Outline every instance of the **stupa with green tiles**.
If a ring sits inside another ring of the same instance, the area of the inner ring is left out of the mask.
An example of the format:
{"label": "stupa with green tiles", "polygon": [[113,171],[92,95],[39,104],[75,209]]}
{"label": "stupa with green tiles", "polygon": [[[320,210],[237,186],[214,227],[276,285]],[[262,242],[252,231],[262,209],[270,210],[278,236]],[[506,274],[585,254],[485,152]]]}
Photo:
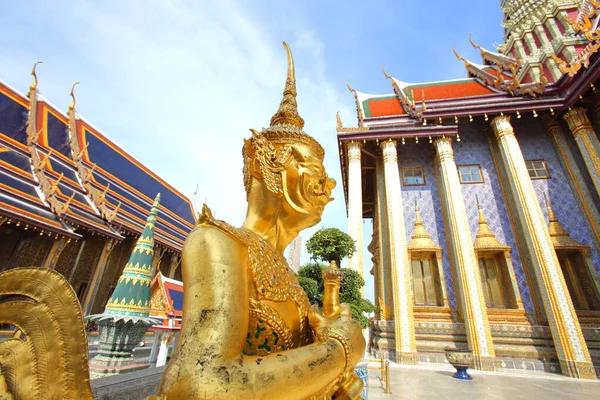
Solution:
{"label": "stupa with green tiles", "polygon": [[97,322],[99,329],[99,354],[92,359],[90,366],[92,378],[100,376],[120,374],[148,367],[148,364],[136,362],[133,356],[133,349],[142,339],[148,328],[160,322],[155,319],[149,317],[150,307],[150,288],[153,271],[152,263],[154,252],[154,228],[160,204],[160,194],[158,194],[151,209],[144,229],[118,281],[117,285],[102,314],[89,316],[88,320]]}

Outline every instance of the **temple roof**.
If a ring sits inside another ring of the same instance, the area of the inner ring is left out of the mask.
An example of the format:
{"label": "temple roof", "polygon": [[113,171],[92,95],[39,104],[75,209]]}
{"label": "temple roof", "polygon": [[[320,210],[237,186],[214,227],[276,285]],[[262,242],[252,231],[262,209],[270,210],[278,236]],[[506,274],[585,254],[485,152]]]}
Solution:
{"label": "temple roof", "polygon": [[161,321],[162,323],[151,328],[151,330],[166,330],[175,331],[180,330],[183,305],[183,282],[172,279],[166,277],[159,271],[154,278],[151,285],[151,303],[150,316]]}
{"label": "temple roof", "polygon": [[[162,193],[162,213],[156,224],[156,239],[158,244],[179,252],[186,237],[196,221],[192,202],[74,112],[64,113],[54,107],[36,91],[37,79],[33,86],[35,97],[25,96],[0,81],[0,174],[10,169],[13,176],[15,169],[23,173],[18,184],[14,178],[0,176],[5,182],[1,191],[14,194],[19,187],[34,198],[27,198],[33,206],[42,207],[36,213],[41,215],[42,210],[59,224],[52,230],[58,230],[73,237],[72,228],[80,227],[102,235],[120,239],[119,231],[127,231],[139,236],[144,228],[146,215],[156,193]],[[36,103],[30,121],[28,115],[32,100]],[[36,227],[36,219],[33,215],[31,222]],[[43,221],[40,216],[40,229]]]}
{"label": "temple roof", "polygon": [[60,234],[72,238],[77,238],[81,237],[74,232],[70,226],[63,221],[44,203],[42,194],[32,172],[31,160],[27,145],[26,125],[28,112],[26,98],[15,93],[9,88],[0,83],[0,214],[13,220],[18,224],[49,233]]}

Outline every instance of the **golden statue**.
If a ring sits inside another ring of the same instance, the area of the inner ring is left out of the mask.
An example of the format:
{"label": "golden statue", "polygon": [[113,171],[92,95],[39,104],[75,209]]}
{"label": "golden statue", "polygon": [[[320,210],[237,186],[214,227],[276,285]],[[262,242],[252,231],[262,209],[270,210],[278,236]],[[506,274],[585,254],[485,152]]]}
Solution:
{"label": "golden statue", "polygon": [[[248,203],[246,218],[240,229],[213,218],[209,209],[205,205],[198,223],[185,242],[182,255],[184,291],[183,324],[177,347],[166,369],[159,391],[166,399],[307,399],[357,399],[363,384],[353,371],[363,354],[365,345],[360,324],[352,320],[347,307],[333,307],[326,317],[317,308],[311,308],[307,298],[283,256],[284,250],[300,231],[319,222],[325,206],[333,199],[329,196],[336,183],[326,175],[323,163],[324,151],[317,141],[302,131],[304,122],[297,112],[294,64],[289,47],[284,43],[288,59],[288,73],[282,101],[268,128],[258,132],[252,129],[252,136],[243,146],[244,167],[243,171]],[[325,304],[334,304],[337,300],[325,299]]]}
{"label": "golden statue", "polygon": [[[252,136],[243,146],[244,168],[243,172],[248,204],[246,219],[240,229],[214,219],[208,207],[204,206],[198,223],[185,242],[182,255],[184,291],[183,324],[178,344],[163,376],[158,395],[149,399],[358,399],[363,383],[353,371],[363,354],[365,345],[360,324],[352,320],[347,305],[339,304],[339,287],[341,272],[333,263],[325,273],[324,311],[312,307],[283,255],[284,250],[300,231],[319,222],[324,208],[330,201],[335,182],[327,176],[323,165],[324,151],[317,141],[302,131],[304,122],[297,112],[294,64],[289,47],[284,43],[288,59],[288,73],[282,102],[269,127],[259,132],[252,130]],[[0,399],[27,399],[66,398],[91,399],[86,340],[82,315],[75,292],[56,271],[37,268],[11,270],[0,274],[0,323],[14,324],[18,329],[13,339],[0,342]]]}

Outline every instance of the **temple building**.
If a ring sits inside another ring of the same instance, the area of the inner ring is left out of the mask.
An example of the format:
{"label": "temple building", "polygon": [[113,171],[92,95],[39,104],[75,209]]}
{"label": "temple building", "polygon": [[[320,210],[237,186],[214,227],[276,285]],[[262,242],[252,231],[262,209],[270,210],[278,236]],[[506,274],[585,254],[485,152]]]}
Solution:
{"label": "temple building", "polygon": [[[443,362],[443,349],[447,346],[472,349],[475,367],[482,370],[513,368],[550,371],[581,379],[595,379],[600,371],[600,110],[600,55],[599,2],[590,0],[502,0],[504,41],[494,52],[478,45],[475,38],[464,38],[480,51],[481,60],[468,60],[454,52],[466,70],[466,77],[437,82],[407,83],[392,75],[393,65],[381,75],[391,83],[390,95],[370,95],[349,87],[356,100],[358,127],[347,128],[337,119],[338,143],[350,232],[359,245],[368,240],[373,265],[362,265],[363,254],[358,253],[350,261],[351,267],[374,275],[374,297],[377,308],[371,327],[370,348],[402,363]],[[373,238],[361,237],[364,218],[373,219]]]}
{"label": "temple building", "polygon": [[143,229],[155,195],[162,193],[161,212],[156,221],[153,271],[160,270],[166,276],[181,280],[180,255],[183,242],[195,223],[196,214],[190,200],[175,189],[100,132],[77,113],[74,91],[71,91],[72,103],[65,112],[57,109],[40,94],[34,66],[32,73],[34,81],[26,96],[0,81],[0,271],[27,266],[38,266],[57,270],[67,278],[80,300],[85,315],[101,313],[109,299]]}

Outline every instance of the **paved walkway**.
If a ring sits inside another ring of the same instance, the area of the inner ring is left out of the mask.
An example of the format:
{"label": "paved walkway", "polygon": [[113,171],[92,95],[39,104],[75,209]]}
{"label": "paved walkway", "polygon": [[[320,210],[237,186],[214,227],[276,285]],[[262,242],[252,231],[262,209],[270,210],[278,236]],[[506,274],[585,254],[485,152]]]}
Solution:
{"label": "paved walkway", "polygon": [[[438,364],[411,366],[401,366],[390,363],[390,370],[391,394],[384,394],[383,384],[380,380],[380,371],[374,370],[369,370],[369,400],[412,399],[458,400],[485,399],[495,400],[500,399],[518,400],[523,399],[529,400],[564,399],[569,400],[600,399],[600,381],[583,381],[572,379],[555,374],[546,373],[504,372],[468,371],[473,377],[473,381],[463,381],[453,378],[454,368],[448,365]],[[369,367],[378,368],[380,363],[370,363]]]}

